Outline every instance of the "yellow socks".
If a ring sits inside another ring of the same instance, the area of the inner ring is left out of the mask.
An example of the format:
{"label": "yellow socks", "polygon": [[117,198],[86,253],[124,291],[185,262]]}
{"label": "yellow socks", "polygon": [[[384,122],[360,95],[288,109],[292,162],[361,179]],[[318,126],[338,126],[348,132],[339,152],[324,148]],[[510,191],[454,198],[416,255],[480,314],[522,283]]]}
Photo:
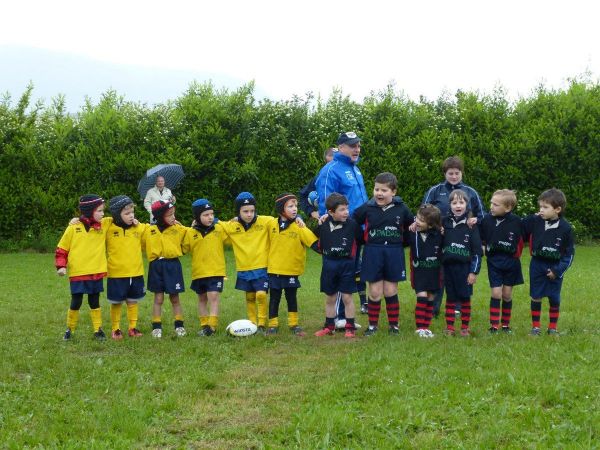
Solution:
{"label": "yellow socks", "polygon": [[202,328],[205,326],[209,325],[209,317],[207,316],[199,316],[200,326]]}
{"label": "yellow socks", "polygon": [[269,328],[277,328],[278,326],[278,317],[274,317],[269,319],[268,324]]}
{"label": "yellow socks", "polygon": [[79,310],[75,310],[69,309],[67,315],[67,328],[74,332],[77,326],[79,318]]}
{"label": "yellow socks", "polygon": [[116,304],[110,304],[110,311],[111,323],[112,331],[115,331],[120,329],[120,321],[122,306],[121,302]]}
{"label": "yellow socks", "polygon": [[213,329],[213,331],[217,329],[218,325],[218,316],[215,316],[211,315],[210,317],[209,315],[208,322],[209,326]]}
{"label": "yellow socks", "polygon": [[128,325],[129,329],[132,329],[137,328],[137,324],[139,311],[139,306],[137,302],[131,304],[127,304],[127,313]]}
{"label": "yellow socks", "polygon": [[298,312],[288,312],[288,325],[290,328],[293,327],[298,326]]}
{"label": "yellow socks", "polygon": [[94,332],[98,332],[100,329],[102,325],[102,320],[101,311],[100,307],[95,309],[91,309],[90,312],[91,319]]}
{"label": "yellow socks", "polygon": [[257,301],[255,292],[246,292],[246,306],[248,319],[254,323],[256,323],[257,315]]}
{"label": "yellow socks", "polygon": [[264,291],[260,291],[256,293],[256,302],[258,309],[258,326],[265,326],[267,321],[268,313],[268,308],[267,293]]}

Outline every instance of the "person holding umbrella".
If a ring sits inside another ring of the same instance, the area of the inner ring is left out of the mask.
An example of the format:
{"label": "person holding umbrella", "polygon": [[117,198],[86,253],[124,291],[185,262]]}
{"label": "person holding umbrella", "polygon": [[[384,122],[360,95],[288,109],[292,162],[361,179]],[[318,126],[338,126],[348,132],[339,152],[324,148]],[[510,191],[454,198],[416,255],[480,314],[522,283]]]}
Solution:
{"label": "person holding umbrella", "polygon": [[175,197],[172,192],[169,188],[165,186],[165,178],[161,175],[157,175],[155,179],[155,185],[147,191],[144,201],[144,207],[148,212],[150,216],[150,220],[153,224],[154,219],[152,213],[152,209],[151,207],[154,202],[159,201],[175,203]]}

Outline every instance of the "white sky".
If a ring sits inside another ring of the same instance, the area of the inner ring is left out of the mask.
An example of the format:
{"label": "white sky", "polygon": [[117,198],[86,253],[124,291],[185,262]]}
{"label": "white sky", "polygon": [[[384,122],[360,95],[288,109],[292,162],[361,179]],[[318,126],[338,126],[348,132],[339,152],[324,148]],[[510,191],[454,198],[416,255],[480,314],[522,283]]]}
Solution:
{"label": "white sky", "polygon": [[576,0],[549,1],[423,0],[402,1],[308,0],[299,1],[221,0],[211,2],[171,0],[153,1],[20,0],[3,2],[0,46],[24,46],[65,52],[113,63],[223,74],[246,82],[254,79],[271,99],[285,99],[311,91],[327,97],[335,86],[359,101],[372,90],[380,90],[392,81],[413,99],[422,94],[432,99],[447,91],[454,93],[457,89],[491,91],[498,83],[507,88],[511,95],[526,95],[541,82],[553,87],[565,87],[565,79],[590,71],[595,81],[600,70],[600,2]]}

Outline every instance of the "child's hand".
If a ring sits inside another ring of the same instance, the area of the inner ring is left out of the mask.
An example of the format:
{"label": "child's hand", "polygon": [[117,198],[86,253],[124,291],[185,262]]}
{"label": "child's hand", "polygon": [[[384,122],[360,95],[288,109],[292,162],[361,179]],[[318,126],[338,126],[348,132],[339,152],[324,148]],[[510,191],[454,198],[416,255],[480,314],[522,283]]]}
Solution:
{"label": "child's hand", "polygon": [[469,228],[473,228],[473,226],[477,225],[477,219],[476,217],[472,217],[467,220],[467,226],[468,224]]}
{"label": "child's hand", "polygon": [[467,282],[469,285],[473,285],[475,284],[477,279],[477,275],[473,273],[469,273],[467,280]]}
{"label": "child's hand", "polygon": [[192,228],[196,226],[196,222],[197,223],[195,219],[194,219],[191,224],[191,226]]}
{"label": "child's hand", "polygon": [[69,225],[76,225],[80,223],[80,219],[77,217],[72,218],[69,222]]}
{"label": "child's hand", "polygon": [[231,217],[230,222],[239,222],[238,216],[236,216],[232,218]]}
{"label": "child's hand", "polygon": [[319,215],[318,211],[312,211],[310,215],[313,219],[318,220],[319,220]]}
{"label": "child's hand", "polygon": [[409,231],[413,232],[413,233],[417,231],[417,227],[416,222],[414,222],[408,227]]}
{"label": "child's hand", "polygon": [[320,224],[324,223],[328,218],[330,216],[326,213],[319,217],[318,222]]}
{"label": "child's hand", "polygon": [[62,276],[66,275],[67,271],[68,270],[64,267],[57,269],[57,274],[58,276]]}
{"label": "child's hand", "polygon": [[140,224],[141,223],[137,220],[139,219],[134,218],[133,221],[133,225],[136,226]]}
{"label": "child's hand", "polygon": [[300,216],[297,216],[295,220],[296,224],[301,228],[304,228],[305,226],[305,224],[303,220]]}
{"label": "child's hand", "polygon": [[550,269],[548,269],[547,272],[546,276],[551,280],[555,280],[556,278],[556,274]]}

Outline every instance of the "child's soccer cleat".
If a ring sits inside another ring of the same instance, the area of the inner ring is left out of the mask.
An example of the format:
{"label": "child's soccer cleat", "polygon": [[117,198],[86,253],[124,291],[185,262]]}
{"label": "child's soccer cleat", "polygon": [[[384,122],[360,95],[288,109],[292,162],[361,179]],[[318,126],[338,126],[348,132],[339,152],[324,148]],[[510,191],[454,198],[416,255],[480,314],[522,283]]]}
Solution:
{"label": "child's soccer cleat", "polygon": [[114,340],[121,340],[123,339],[123,335],[120,329],[119,329],[112,331],[111,338]]}
{"label": "child's soccer cleat", "polygon": [[162,338],[162,329],[160,328],[155,328],[157,329],[153,329],[151,334],[153,338]]}
{"label": "child's soccer cleat", "polygon": [[395,325],[391,325],[390,327],[389,325],[388,333],[391,335],[398,335],[399,333],[399,327]]}
{"label": "child's soccer cleat", "polygon": [[539,336],[541,335],[541,331],[539,327],[533,327],[530,332],[529,335],[532,336]]}
{"label": "child's soccer cleat", "polygon": [[443,333],[447,336],[455,336],[455,330],[447,328],[448,329],[445,329]]}
{"label": "child's soccer cleat", "polygon": [[215,332],[210,326],[206,325],[202,327],[202,329],[198,332],[198,336],[204,337],[211,336],[214,334],[215,334]]}
{"label": "child's soccer cleat", "polygon": [[257,327],[256,335],[266,335],[266,331],[265,327],[261,325]]}
{"label": "child's soccer cleat", "polygon": [[368,314],[368,308],[367,304],[361,304],[360,310],[361,314]]}
{"label": "child's soccer cleat", "polygon": [[321,329],[314,333],[314,335],[318,337],[327,336],[329,335],[330,336],[334,335],[334,330],[325,327]]}
{"label": "child's soccer cleat", "polygon": [[490,327],[489,332],[491,335],[498,334],[499,331],[497,327]]}
{"label": "child's soccer cleat", "polygon": [[348,328],[348,329],[345,330],[345,335],[344,333],[345,338],[355,338],[356,336],[356,331],[353,329]]}
{"label": "child's soccer cleat", "polygon": [[131,337],[140,337],[144,335],[136,328],[133,328],[128,330],[128,336]]}
{"label": "child's soccer cleat", "polygon": [[511,333],[512,335],[512,329],[510,327],[506,326],[502,326],[502,333],[510,335]]}
{"label": "child's soccer cleat", "polygon": [[420,337],[423,338],[433,338],[434,336],[434,334],[428,329],[419,329],[414,332]]}
{"label": "child's soccer cleat", "polygon": [[305,333],[303,329],[299,326],[293,326],[295,327],[290,327],[290,331],[295,335],[301,337],[305,336]]}
{"label": "child's soccer cleat", "polygon": [[471,335],[470,330],[467,328],[462,328],[460,332],[461,337],[470,337]]}
{"label": "child's soccer cleat", "polygon": [[102,341],[106,339],[106,336],[104,332],[100,327],[94,334],[94,338],[97,340]]}
{"label": "child's soccer cleat", "polygon": [[276,327],[271,327],[266,330],[266,335],[274,335],[278,334],[278,328]]}
{"label": "child's soccer cleat", "polygon": [[176,327],[175,330],[175,332],[178,337],[183,337],[187,335],[186,331],[184,327]]}
{"label": "child's soccer cleat", "polygon": [[367,336],[372,336],[376,334],[378,330],[377,326],[373,326],[371,325],[365,330],[364,335]]}
{"label": "child's soccer cleat", "polygon": [[66,340],[70,340],[72,337],[72,332],[70,328],[67,328],[63,336],[63,340],[68,341]]}
{"label": "child's soccer cleat", "polygon": [[547,333],[549,336],[558,337],[559,335],[559,333],[557,329],[548,328]]}

